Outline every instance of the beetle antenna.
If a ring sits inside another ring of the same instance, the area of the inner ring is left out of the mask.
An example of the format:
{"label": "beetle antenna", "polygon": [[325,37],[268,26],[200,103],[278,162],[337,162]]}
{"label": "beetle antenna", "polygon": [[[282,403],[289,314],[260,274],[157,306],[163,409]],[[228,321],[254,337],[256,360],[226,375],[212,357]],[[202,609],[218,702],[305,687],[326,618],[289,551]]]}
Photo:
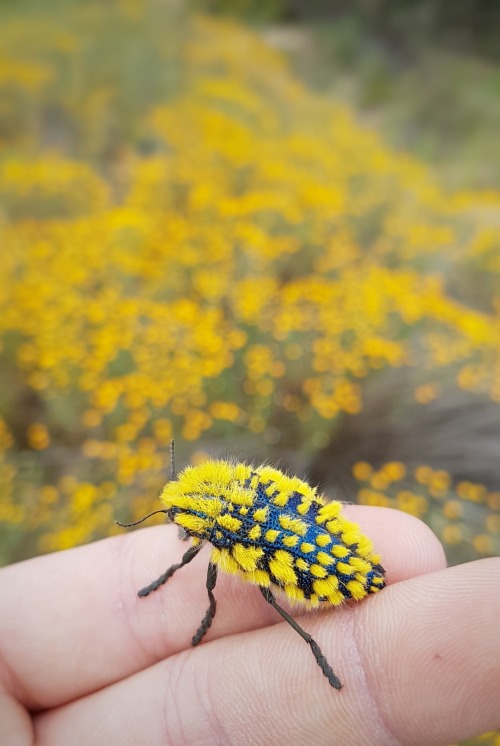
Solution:
{"label": "beetle antenna", "polygon": [[165,509],[158,509],[160,510],[153,511],[153,512],[134,522],[126,524],[117,521],[114,522],[121,527],[131,527],[139,524],[153,516],[159,513],[165,513],[169,512]]}
{"label": "beetle antenna", "polygon": [[171,442],[170,447],[171,469],[171,480],[174,480],[176,477],[175,464],[174,443],[174,439],[172,439]]}

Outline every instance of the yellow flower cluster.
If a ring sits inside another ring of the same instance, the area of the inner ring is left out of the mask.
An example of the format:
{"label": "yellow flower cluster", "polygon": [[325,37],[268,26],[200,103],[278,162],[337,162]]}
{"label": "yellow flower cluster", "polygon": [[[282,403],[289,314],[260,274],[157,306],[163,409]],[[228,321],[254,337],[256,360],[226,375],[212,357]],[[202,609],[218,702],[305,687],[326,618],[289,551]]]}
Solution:
{"label": "yellow flower cluster", "polygon": [[[365,380],[384,369],[413,365],[424,375],[414,397],[425,406],[453,385],[500,402],[500,304],[473,309],[448,292],[442,276],[450,266],[500,273],[492,248],[497,234],[479,227],[480,194],[448,194],[422,164],[385,146],[379,137],[361,127],[350,109],[307,91],[290,73],[283,58],[252,33],[232,23],[199,18],[189,20],[189,32],[167,47],[152,18],[151,3],[112,2],[106,12],[81,6],[66,32],[61,18],[40,31],[38,20],[0,28],[10,62],[0,79],[13,125],[0,139],[0,243],[3,247],[0,277],[0,340],[4,374],[0,380],[5,431],[0,429],[2,511],[5,522],[25,520],[32,543],[25,552],[62,548],[109,532],[111,503],[119,493],[137,516],[166,477],[167,443],[173,435],[193,442],[206,433],[225,438],[243,427],[273,445],[282,437],[302,446],[323,447],[336,416],[362,412]],[[87,70],[92,86],[61,75],[98,57],[96,39],[104,43],[110,28],[141,38],[157,69],[183,83],[166,94],[160,84],[152,100],[122,113],[127,125],[112,120],[115,103],[125,101],[115,58],[101,81],[94,67]],[[361,499],[392,504],[422,517],[429,513],[427,497],[404,489],[392,498],[388,490],[404,476],[404,466],[393,464],[372,475]],[[431,498],[440,499],[447,479],[438,473],[424,483]],[[443,515],[462,531],[460,510],[450,504]],[[470,487],[461,487],[449,503],[472,501]],[[35,467],[20,464],[22,449],[35,457]],[[19,118],[20,105],[33,107],[30,121]],[[488,544],[476,537],[476,550],[483,554]],[[488,522],[484,536],[489,539],[496,522]],[[361,479],[369,467],[357,465]]]}
{"label": "yellow flower cluster", "polygon": [[[353,467],[353,477],[362,484],[358,492],[358,501],[363,504],[397,508],[423,519],[432,527],[448,548],[454,545],[460,547],[468,546],[479,556],[500,554],[500,491],[489,491],[484,485],[465,481],[454,482],[450,474],[443,470],[437,470],[425,465],[417,466],[410,475],[405,465],[399,462],[388,462],[376,470],[367,462],[357,462]],[[450,556],[455,556],[451,551]]]}

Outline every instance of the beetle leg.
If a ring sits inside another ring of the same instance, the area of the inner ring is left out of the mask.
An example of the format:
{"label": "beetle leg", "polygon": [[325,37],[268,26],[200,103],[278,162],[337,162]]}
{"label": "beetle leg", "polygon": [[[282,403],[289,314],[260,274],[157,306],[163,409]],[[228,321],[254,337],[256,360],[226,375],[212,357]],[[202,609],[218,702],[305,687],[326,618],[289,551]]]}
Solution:
{"label": "beetle leg", "polygon": [[305,641],[310,647],[317,662],[323,673],[327,678],[331,686],[339,690],[342,688],[342,684],[335,674],[322,653],[320,647],[308,633],[300,627],[296,621],[282,608],[278,604],[269,588],[265,587],[259,586],[261,592],[266,600],[292,627]]}
{"label": "beetle leg", "polygon": [[194,646],[198,645],[209,629],[211,625],[216,612],[216,601],[212,591],[215,587],[217,579],[217,565],[210,562],[208,568],[206,586],[209,599],[209,607],[202,621],[200,626],[192,640],[192,645]]}
{"label": "beetle leg", "polygon": [[190,546],[183,556],[180,563],[172,565],[167,571],[154,581],[137,593],[141,597],[147,596],[152,592],[158,589],[161,585],[165,584],[172,575],[179,569],[190,562],[197,554],[203,546],[203,542]]}

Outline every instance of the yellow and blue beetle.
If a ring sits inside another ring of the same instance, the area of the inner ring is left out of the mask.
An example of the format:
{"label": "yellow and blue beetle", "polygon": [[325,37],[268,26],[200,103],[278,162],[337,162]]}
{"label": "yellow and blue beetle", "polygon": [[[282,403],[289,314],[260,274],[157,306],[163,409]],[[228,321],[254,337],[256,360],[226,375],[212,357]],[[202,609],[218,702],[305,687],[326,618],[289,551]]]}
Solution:
{"label": "yellow and blue beetle", "polygon": [[291,477],[269,466],[252,466],[220,460],[210,460],[197,466],[188,467],[176,476],[172,442],[172,477],[162,491],[163,512],[183,530],[185,538],[192,539],[191,545],[181,559],[156,580],[138,592],[143,597],[158,589],[181,567],[190,562],[207,542],[212,545],[206,584],[210,605],[192,641],[197,646],[210,627],[216,611],[216,603],[213,593],[219,568],[259,587],[264,599],[308,642],[318,664],[332,686],[339,690],[342,685],[326,660],[317,644],[276,601],[269,586],[276,586],[290,599],[311,608],[321,604],[337,606],[347,599],[359,600],[385,587],[385,574],[378,555],[374,554],[371,541],[361,533],[359,526],[343,517],[342,503],[336,501],[326,502],[311,486],[296,477]]}

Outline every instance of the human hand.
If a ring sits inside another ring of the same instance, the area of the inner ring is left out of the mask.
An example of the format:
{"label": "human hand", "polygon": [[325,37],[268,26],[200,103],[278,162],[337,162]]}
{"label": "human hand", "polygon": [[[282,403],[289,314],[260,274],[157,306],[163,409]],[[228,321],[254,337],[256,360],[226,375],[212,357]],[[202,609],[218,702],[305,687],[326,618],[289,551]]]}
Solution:
{"label": "human hand", "polygon": [[302,640],[263,599],[258,588],[221,574],[216,590],[218,610],[212,627],[200,647],[189,646],[207,606],[205,578],[208,548],[148,598],[138,599],[136,591],[180,559],[187,546],[177,539],[175,526],[154,527],[7,567],[0,571],[0,673],[0,742],[9,746],[93,746],[177,744],[326,744],[388,746],[392,744],[438,745],[460,740],[500,726],[500,559],[488,559],[446,569],[442,547],[424,524],[405,514],[387,509],[347,506],[344,511],[370,536],[387,572],[389,587],[359,603],[305,614],[299,606],[291,610],[294,617],[314,637],[345,687],[339,692],[331,688]]}

